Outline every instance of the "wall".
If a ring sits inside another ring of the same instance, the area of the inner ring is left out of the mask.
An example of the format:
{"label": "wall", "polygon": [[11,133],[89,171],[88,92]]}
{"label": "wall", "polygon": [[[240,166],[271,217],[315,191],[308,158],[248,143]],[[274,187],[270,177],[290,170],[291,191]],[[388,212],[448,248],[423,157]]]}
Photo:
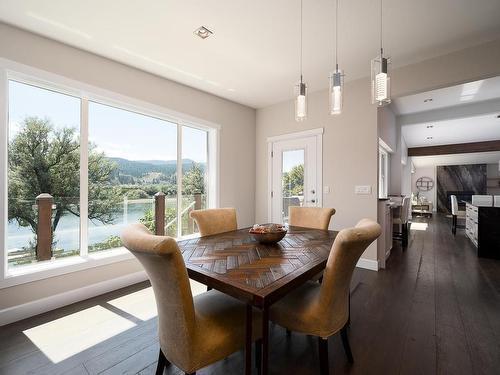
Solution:
{"label": "wall", "polygon": [[[312,128],[325,127],[323,163],[324,185],[332,186],[334,191],[324,196],[324,206],[334,207],[339,211],[333,218],[332,228],[338,229],[353,225],[362,217],[377,218],[377,212],[377,113],[376,108],[370,104],[370,87],[369,78],[346,82],[344,109],[342,115],[335,117],[328,116],[327,111],[328,98],[326,89],[309,95],[309,117],[307,121],[299,124],[294,121],[293,115],[294,107],[292,100],[257,110],[256,158],[258,167],[256,174],[256,221],[265,221],[267,216],[267,137]],[[402,96],[493,76],[500,75],[500,40],[395,69],[391,73],[392,96]],[[355,184],[368,184],[374,187],[372,196],[358,196],[353,193]],[[362,255],[365,259],[376,260],[376,247],[372,246]]]}
{"label": "wall", "polygon": [[416,196],[419,191],[416,186],[416,182],[418,178],[423,177],[428,177],[432,178],[434,182],[434,186],[431,190],[427,191],[420,191],[419,197],[425,198],[428,201],[432,202],[433,206],[433,210],[436,211],[437,194],[436,183],[436,166],[430,166],[428,167],[421,167],[415,168],[415,173],[411,174],[411,192]]}
{"label": "wall", "polygon": [[459,201],[471,199],[471,195],[476,194],[486,194],[486,164],[473,164],[469,165],[458,165],[436,166],[437,198],[437,212],[450,213],[449,192],[469,192],[467,197],[462,197],[457,193],[457,198]]}
{"label": "wall", "polygon": [[[255,210],[254,196],[255,190],[255,110],[139,70],[16,28],[0,23],[0,57],[38,68],[140,100],[216,123],[221,124],[220,139],[220,205],[237,207],[239,227],[254,224]],[[136,272],[142,269],[134,259],[118,263],[12,287],[0,290],[0,310],[8,307],[53,295]]]}

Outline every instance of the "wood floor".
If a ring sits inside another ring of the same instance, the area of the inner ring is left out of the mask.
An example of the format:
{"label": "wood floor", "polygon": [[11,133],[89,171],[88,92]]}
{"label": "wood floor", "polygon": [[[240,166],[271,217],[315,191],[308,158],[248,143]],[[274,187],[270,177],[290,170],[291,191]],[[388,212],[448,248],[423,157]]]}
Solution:
{"label": "wood floor", "polygon": [[[463,230],[459,229],[456,238],[451,235],[450,218],[436,217],[432,219],[420,219],[412,225],[409,248],[403,252],[400,248],[394,249],[388,261],[386,270],[378,272],[356,269],[352,286],[351,328],[349,334],[355,361],[354,365],[348,365],[338,336],[330,339],[330,366],[333,373],[370,374],[500,374],[500,261],[476,258],[474,249],[464,237]],[[156,338],[156,319],[150,286],[143,283],[0,328],[0,374],[154,374],[158,350]],[[283,329],[272,325],[270,329],[271,337],[270,370],[271,374],[315,374],[319,373],[317,342],[314,338],[298,334],[287,338]],[[236,353],[227,359],[202,370],[197,374],[242,374],[244,353]],[[179,370],[172,366],[164,373],[179,374]]]}

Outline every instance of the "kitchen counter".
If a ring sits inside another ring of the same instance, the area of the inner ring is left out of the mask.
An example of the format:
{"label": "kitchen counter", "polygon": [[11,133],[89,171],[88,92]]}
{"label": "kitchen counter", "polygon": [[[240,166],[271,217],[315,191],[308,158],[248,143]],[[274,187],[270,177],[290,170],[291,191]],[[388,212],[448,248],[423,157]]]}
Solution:
{"label": "kitchen counter", "polygon": [[473,205],[469,202],[466,202],[466,226],[465,233],[466,235],[477,249],[479,257],[493,258],[500,259],[500,207],[493,207],[477,206]]}

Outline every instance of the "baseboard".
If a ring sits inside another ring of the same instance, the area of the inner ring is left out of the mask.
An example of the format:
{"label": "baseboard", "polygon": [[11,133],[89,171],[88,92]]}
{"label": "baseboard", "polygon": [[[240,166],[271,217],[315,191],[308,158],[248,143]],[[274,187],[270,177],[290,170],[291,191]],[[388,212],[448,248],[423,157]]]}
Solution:
{"label": "baseboard", "polygon": [[0,326],[12,323],[24,319],[52,310],[77,302],[90,298],[140,282],[147,280],[147,276],[144,270],[113,279],[93,284],[80,288],[40,299],[20,305],[7,308],[0,311]]}
{"label": "baseboard", "polygon": [[374,260],[367,259],[363,258],[360,258],[356,265],[356,267],[357,267],[374,271],[378,271],[379,270],[378,261]]}

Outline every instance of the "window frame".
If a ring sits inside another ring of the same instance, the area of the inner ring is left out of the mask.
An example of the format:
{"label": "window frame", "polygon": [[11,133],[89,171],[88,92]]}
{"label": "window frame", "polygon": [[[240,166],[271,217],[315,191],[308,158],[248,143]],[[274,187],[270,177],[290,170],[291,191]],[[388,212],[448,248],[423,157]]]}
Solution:
{"label": "window frame", "polygon": [[[207,207],[214,208],[219,206],[219,177],[220,125],[215,123],[188,115],[154,104],[74,80],[55,74],[8,60],[0,58],[0,166],[1,180],[6,182],[0,184],[0,223],[0,256],[2,264],[0,268],[0,289],[21,284],[126,260],[134,258],[124,247],[89,254],[87,238],[88,220],[80,220],[80,255],[22,266],[17,270],[8,269],[7,248],[7,235],[8,215],[7,206],[8,184],[8,139],[9,81],[11,80],[79,98],[81,102],[80,113],[80,217],[88,217],[88,133],[89,129],[88,118],[89,102],[94,102],[170,122],[177,125],[177,172],[182,171],[182,142],[182,128],[185,126],[207,131]],[[178,179],[178,189],[183,179]],[[178,192],[178,203],[181,196]],[[180,212],[178,206],[178,218]]]}
{"label": "window frame", "polygon": [[378,165],[379,163],[378,174],[378,179],[379,183],[378,196],[379,199],[388,199],[389,171],[389,152],[383,147],[379,145]]}

